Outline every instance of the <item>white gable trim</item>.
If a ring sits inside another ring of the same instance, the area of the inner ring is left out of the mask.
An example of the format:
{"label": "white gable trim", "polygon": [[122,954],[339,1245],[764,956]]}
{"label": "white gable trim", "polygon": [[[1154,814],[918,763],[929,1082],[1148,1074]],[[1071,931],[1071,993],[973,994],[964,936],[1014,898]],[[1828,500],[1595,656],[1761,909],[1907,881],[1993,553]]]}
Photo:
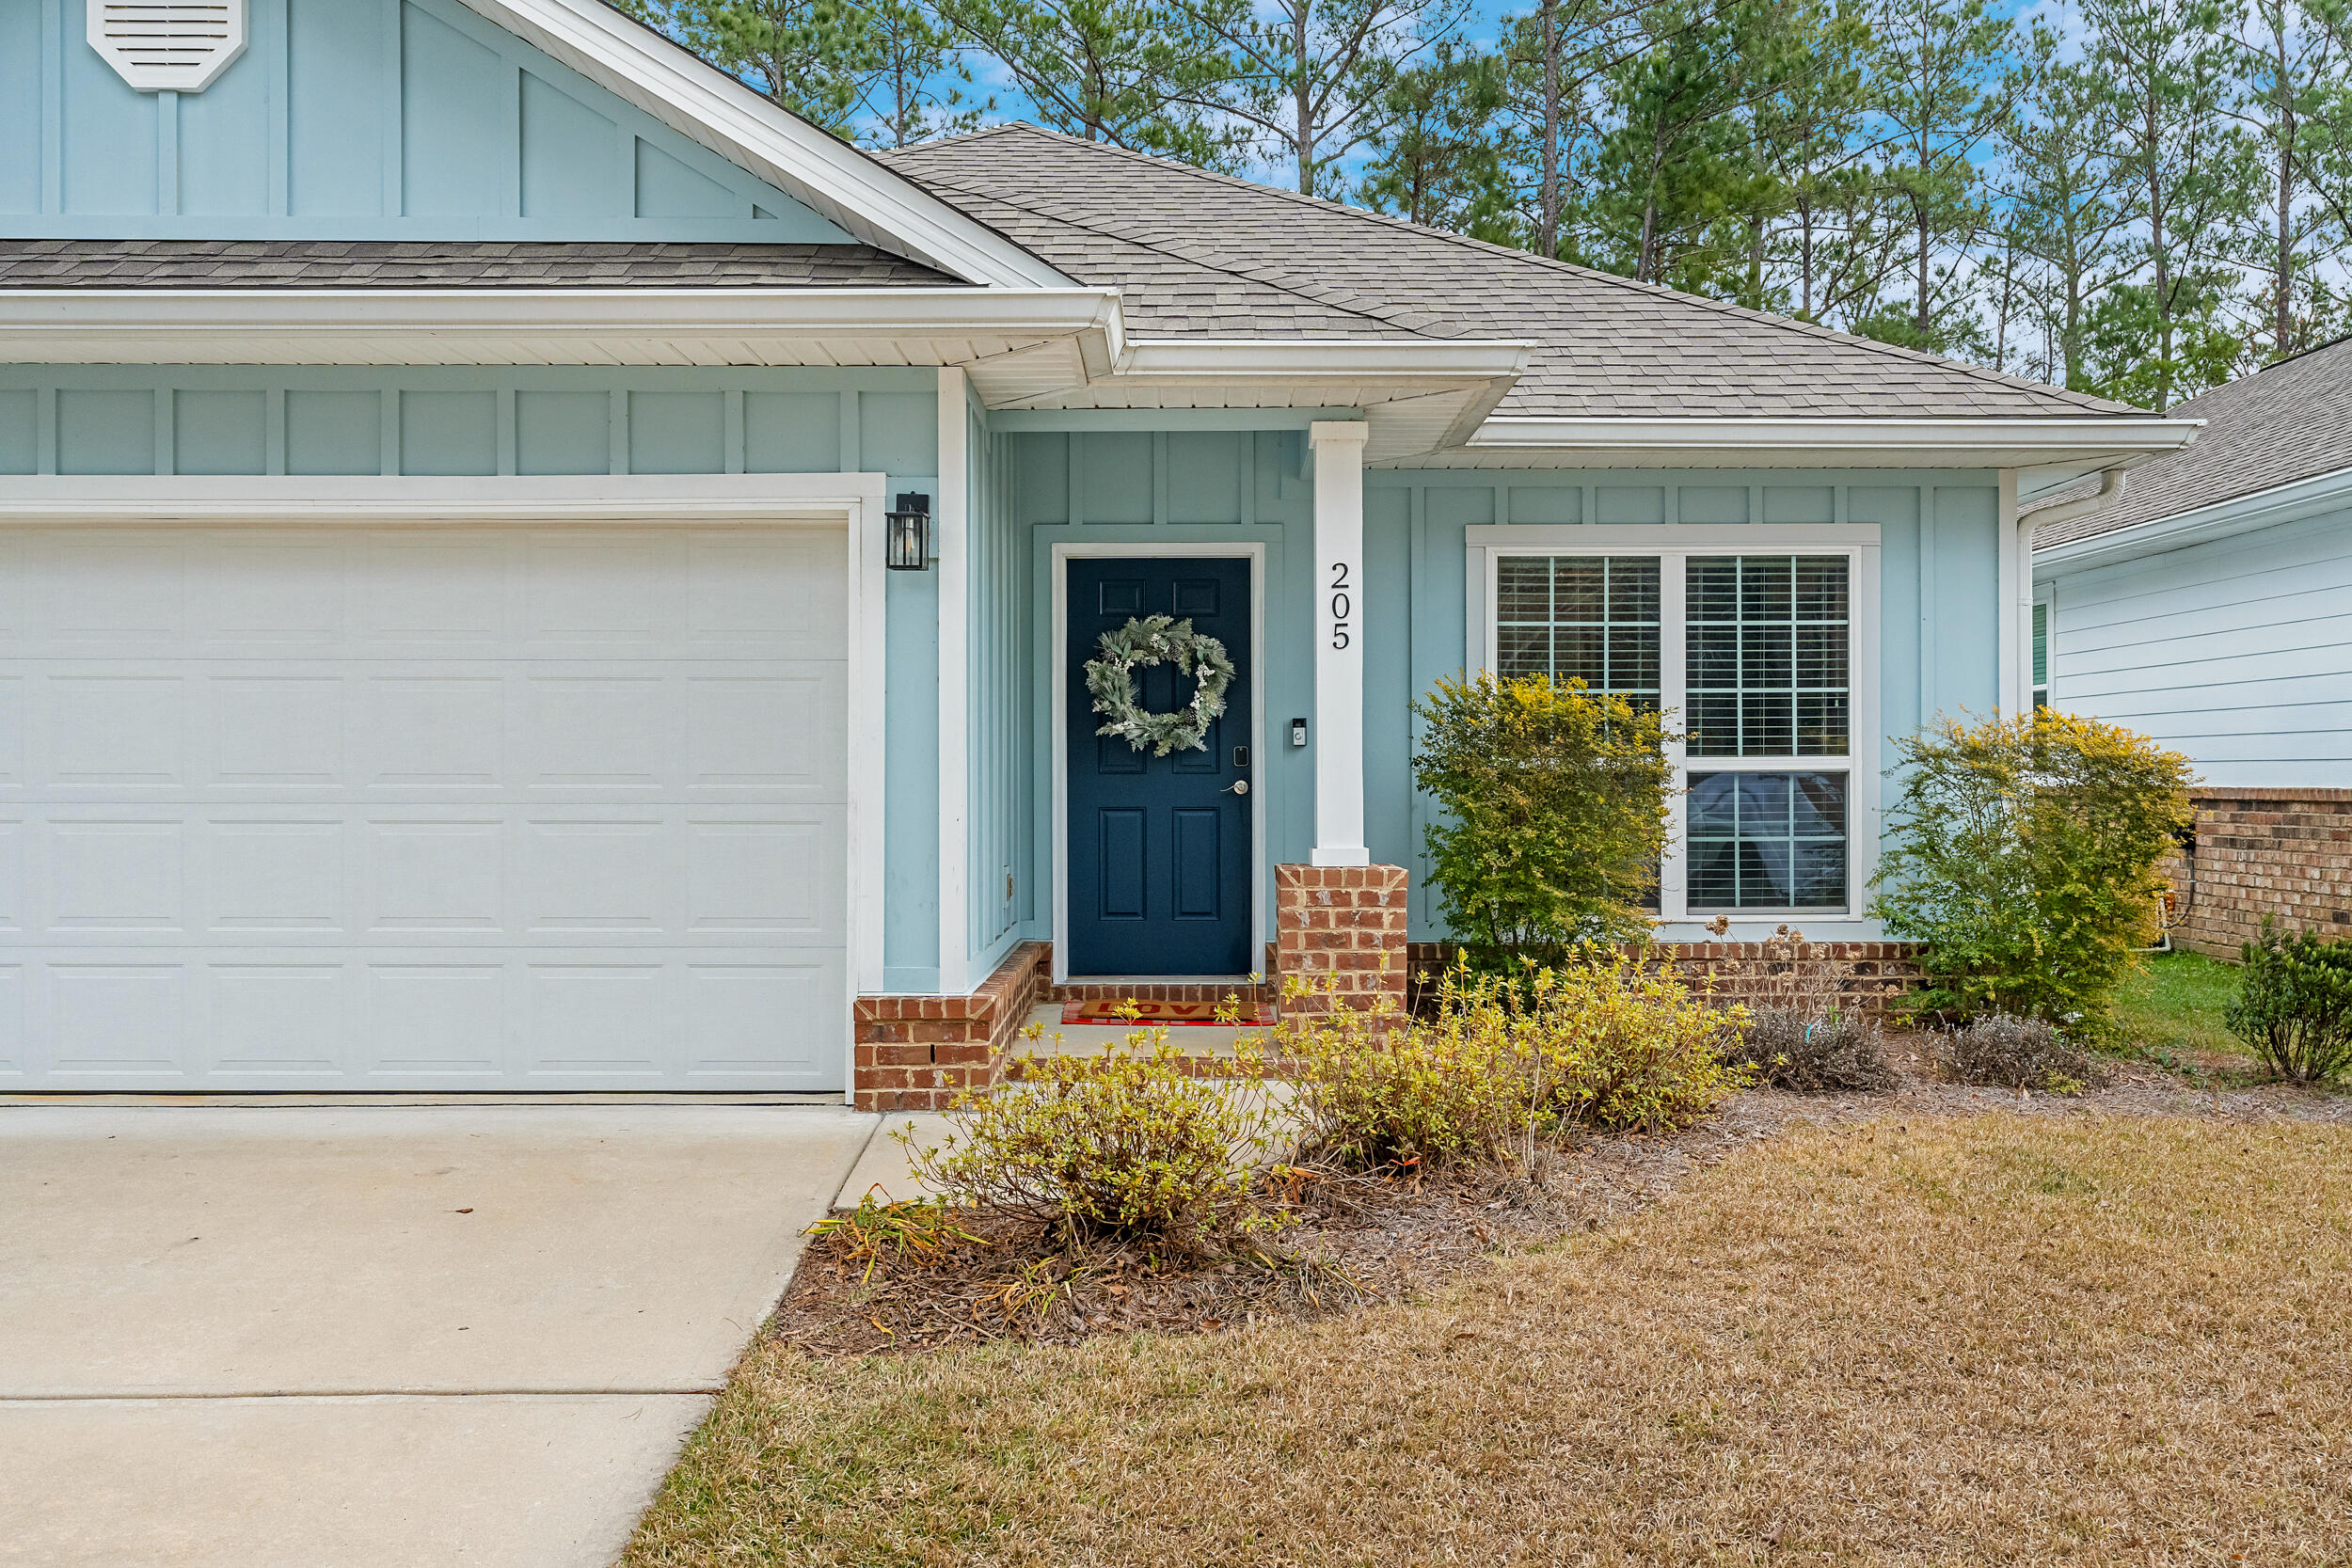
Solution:
{"label": "white gable trim", "polygon": [[735,79],[596,0],[461,0],[468,8],[713,151],[788,192],[858,238],[983,286],[998,288],[1070,288],[1072,280],[1035,256],[833,136],[779,108]]}

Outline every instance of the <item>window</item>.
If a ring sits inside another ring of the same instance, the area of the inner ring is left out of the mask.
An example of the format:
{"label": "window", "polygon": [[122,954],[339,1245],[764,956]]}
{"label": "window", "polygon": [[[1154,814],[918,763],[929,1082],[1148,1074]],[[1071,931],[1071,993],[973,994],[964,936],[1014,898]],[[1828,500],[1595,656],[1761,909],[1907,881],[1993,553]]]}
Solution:
{"label": "window", "polygon": [[[1855,683],[1857,548],[1771,551],[1658,547],[1573,555],[1512,551],[1499,536],[1533,531],[1497,529],[1482,542],[1493,542],[1491,668],[1504,676],[1544,673],[1670,708],[1683,736],[1678,839],[1659,904],[1666,919],[1850,913],[1855,907],[1853,736],[1858,724]],[[1737,530],[1741,546],[1764,531]]]}
{"label": "window", "polygon": [[1507,678],[1540,673],[1557,679],[1580,678],[1592,689],[1614,692],[1655,707],[1660,679],[1660,562],[1657,558],[1544,557],[1504,557],[1499,564],[1496,673]]}
{"label": "window", "polygon": [[2031,626],[2032,709],[2039,711],[2048,706],[2049,689],[2048,629],[2050,604],[2046,601],[2036,601],[2032,608]]}

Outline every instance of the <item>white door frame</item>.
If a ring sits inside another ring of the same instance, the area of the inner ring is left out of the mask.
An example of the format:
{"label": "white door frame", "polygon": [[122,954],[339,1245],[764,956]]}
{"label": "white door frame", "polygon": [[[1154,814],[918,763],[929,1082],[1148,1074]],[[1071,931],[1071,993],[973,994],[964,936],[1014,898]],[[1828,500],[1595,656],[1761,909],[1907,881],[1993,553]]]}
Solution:
{"label": "white door frame", "polygon": [[454,526],[541,522],[557,525],[738,525],[837,523],[846,529],[848,547],[846,812],[848,824],[846,993],[839,1002],[845,1103],[854,1103],[854,999],[882,988],[884,824],[880,789],[859,787],[884,775],[884,477],[879,474],[817,474],[529,477],[41,476],[14,479],[0,499],[0,526],[40,524]]}
{"label": "white door frame", "polygon": [[[1263,542],[1057,542],[1051,548],[1051,646],[1052,824],[1051,828],[1053,977],[1057,983],[1068,982],[1067,778],[1067,562],[1075,559],[1123,558],[1244,559],[1251,562],[1251,667],[1249,680],[1252,700],[1250,822],[1251,974],[1258,973],[1266,939],[1265,872],[1266,754],[1264,748],[1265,705],[1263,697],[1265,573],[1266,548]],[[1232,976],[1153,975],[1083,977],[1166,984],[1196,979],[1227,980]]]}

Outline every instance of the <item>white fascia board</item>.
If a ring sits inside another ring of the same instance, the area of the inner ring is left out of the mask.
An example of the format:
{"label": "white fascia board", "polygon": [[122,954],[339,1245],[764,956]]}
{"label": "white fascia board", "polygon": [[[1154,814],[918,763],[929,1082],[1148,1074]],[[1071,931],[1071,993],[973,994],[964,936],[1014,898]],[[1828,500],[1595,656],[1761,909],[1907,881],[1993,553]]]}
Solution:
{"label": "white fascia board", "polygon": [[2140,460],[2191,444],[2202,420],[2131,417],[2065,417],[2027,420],[1960,419],[1572,419],[1504,417],[1488,419],[1462,449],[1471,455],[1702,460],[1711,463],[1796,461],[1920,467],[2019,466],[2088,457]]}
{"label": "white fascia board", "polygon": [[[2160,554],[2352,507],[2352,467],[2293,482],[2191,510],[2033,550],[2033,578],[2038,583],[2144,557]],[[2033,524],[2036,515],[2028,512],[2022,521]]]}
{"label": "white fascia board", "polygon": [[[794,342],[902,340],[917,354],[894,362],[928,363],[922,343],[942,338],[1077,339],[1089,368],[1115,364],[1122,342],[1116,291],[942,289],[856,290],[508,289],[442,290],[76,290],[0,292],[0,363],[375,363],[394,344],[406,363],[675,363],[677,340]],[[482,344],[501,344],[498,357],[485,356]]]}
{"label": "white fascia board", "polygon": [[743,84],[598,0],[461,0],[468,8],[726,159],[789,193],[861,239],[989,288],[1068,288],[1073,281],[1033,254],[847,144],[773,104]]}
{"label": "white fascia board", "polygon": [[1119,372],[1123,376],[1154,381],[1212,380],[1267,380],[1293,383],[1319,380],[1434,379],[1455,383],[1517,376],[1523,372],[1534,346],[1524,341],[1423,339],[1386,340],[1143,340],[1132,341]]}

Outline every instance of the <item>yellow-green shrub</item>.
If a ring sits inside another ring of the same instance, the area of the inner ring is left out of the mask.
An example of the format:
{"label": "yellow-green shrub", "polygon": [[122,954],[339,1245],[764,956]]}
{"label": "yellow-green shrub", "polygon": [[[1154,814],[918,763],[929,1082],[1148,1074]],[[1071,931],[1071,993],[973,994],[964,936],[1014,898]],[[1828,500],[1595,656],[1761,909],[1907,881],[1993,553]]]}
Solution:
{"label": "yellow-green shrub", "polygon": [[[923,1149],[901,1129],[917,1177],[949,1204],[985,1208],[1026,1217],[1051,1227],[1068,1243],[1097,1238],[1140,1239],[1186,1247],[1255,1216],[1253,1165],[1274,1141],[1264,1093],[1255,1082],[1228,1083],[1193,1077],[1165,1031],[1139,1031],[1100,1056],[1043,1055],[1029,1059],[1025,1081],[987,1094],[961,1096],[951,1113],[950,1132],[942,1145]],[[1235,1070],[1247,1078],[1259,1069],[1246,1051]]]}
{"label": "yellow-green shrub", "polygon": [[1753,1080],[1753,1069],[1725,1060],[1746,1019],[1743,1009],[1714,1007],[1663,972],[1615,955],[1603,960],[1498,978],[1458,967],[1444,975],[1433,1016],[1411,1021],[1391,1009],[1288,1018],[1277,1029],[1277,1053],[1295,1063],[1305,1154],[1357,1168],[1494,1163],[1532,1148],[1536,1132],[1565,1123],[1665,1131],[1689,1125]]}

